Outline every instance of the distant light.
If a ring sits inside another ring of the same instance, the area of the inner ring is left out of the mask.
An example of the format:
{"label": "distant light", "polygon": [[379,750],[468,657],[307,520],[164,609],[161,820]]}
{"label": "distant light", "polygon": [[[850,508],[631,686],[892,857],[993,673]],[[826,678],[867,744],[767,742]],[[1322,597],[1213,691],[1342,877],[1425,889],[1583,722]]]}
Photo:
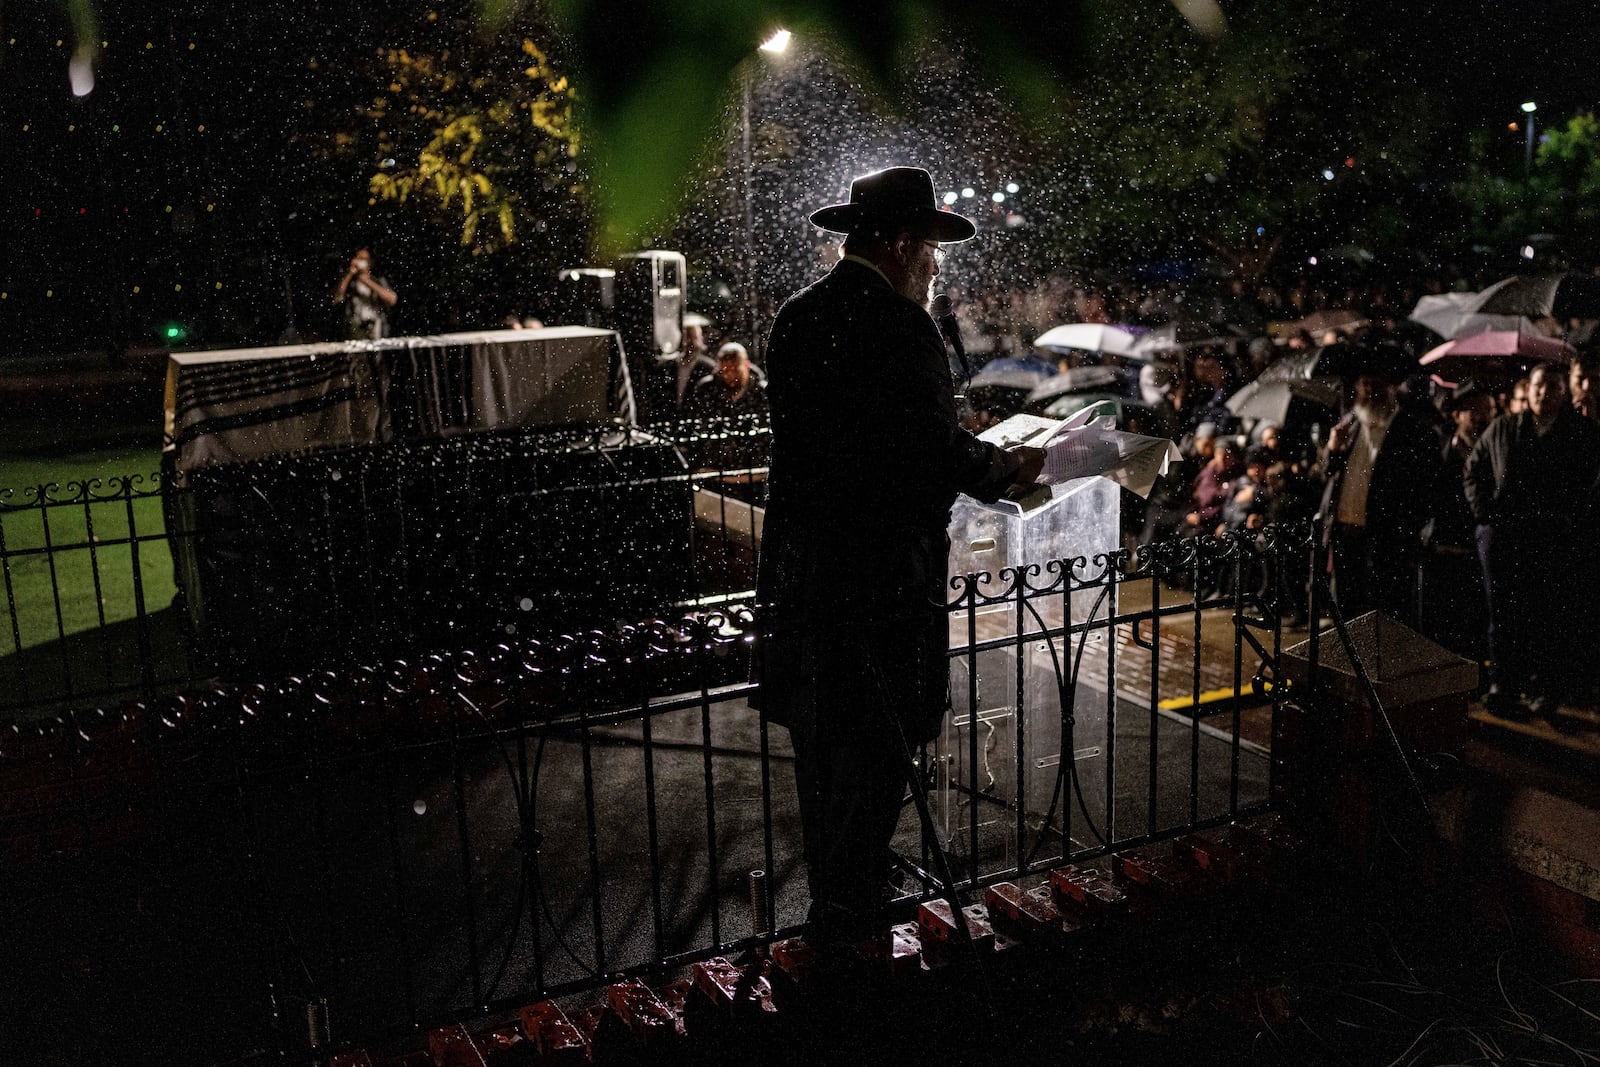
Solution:
{"label": "distant light", "polygon": [[1315,267],[1318,263],[1318,258],[1314,255],[1308,258],[1308,264]]}
{"label": "distant light", "polygon": [[1010,182],[1005,185],[1005,192],[1015,195],[1019,190],[1019,186],[1014,182]]}
{"label": "distant light", "polygon": [[174,339],[181,336],[182,331],[177,325],[169,325],[164,332],[169,339]]}
{"label": "distant light", "polygon": [[991,195],[991,200],[995,203],[1002,203],[1005,199],[1005,194],[1001,192],[996,192]]}
{"label": "distant light", "polygon": [[75,51],[68,65],[69,82],[72,94],[76,97],[85,97],[93,90],[95,83],[91,53],[83,48]]}
{"label": "distant light", "polygon": [[1532,260],[1535,256],[1535,249],[1530,245],[1524,245],[1521,250],[1521,258],[1528,260]]}
{"label": "distant light", "polygon": [[1325,168],[1321,173],[1324,178],[1330,181],[1334,179],[1335,175],[1333,170]]}
{"label": "distant light", "polygon": [[763,51],[774,54],[781,54],[786,50],[790,42],[792,35],[790,31],[780,28],[758,47]]}
{"label": "distant light", "polygon": [[1355,160],[1354,157],[1346,157],[1343,165],[1347,168],[1353,168],[1355,164]]}
{"label": "distant light", "polygon": [[1257,226],[1255,229],[1255,234],[1258,236],[1263,236],[1265,232],[1264,226]]}
{"label": "distant light", "polygon": [[1521,110],[1526,113],[1533,114],[1537,109],[1536,102],[1528,101],[1521,104]]}
{"label": "distant light", "polygon": [[947,205],[952,205],[956,203],[959,198],[959,194],[953,191],[947,191],[942,198],[944,203]]}
{"label": "distant light", "polygon": [[970,187],[964,187],[961,191],[961,198],[971,198],[975,196],[975,190]]}
{"label": "distant light", "polygon": [[1520,132],[1520,123],[1513,121],[1508,123],[1507,128],[1508,132]]}

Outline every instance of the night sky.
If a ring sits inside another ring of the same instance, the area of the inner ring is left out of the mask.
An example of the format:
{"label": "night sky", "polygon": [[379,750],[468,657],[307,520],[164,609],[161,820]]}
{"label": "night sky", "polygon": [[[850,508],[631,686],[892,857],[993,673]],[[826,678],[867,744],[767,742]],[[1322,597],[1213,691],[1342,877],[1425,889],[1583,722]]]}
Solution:
{"label": "night sky", "polygon": [[[64,5],[9,5],[0,26],[0,242],[0,358],[18,353],[159,343],[169,321],[219,344],[272,339],[336,273],[358,231],[359,188],[344,202],[305,192],[327,175],[308,174],[297,136],[352,100],[340,73],[392,36],[394,21],[419,25],[429,5],[173,4],[120,0],[96,5],[102,42],[93,92],[73,97],[67,71],[74,38]],[[1456,144],[1468,128],[1490,129],[1516,153],[1519,135],[1505,131],[1524,99],[1538,100],[1541,125],[1600,104],[1600,20],[1584,0],[1431,0],[1361,9],[1360,34],[1438,92]]]}

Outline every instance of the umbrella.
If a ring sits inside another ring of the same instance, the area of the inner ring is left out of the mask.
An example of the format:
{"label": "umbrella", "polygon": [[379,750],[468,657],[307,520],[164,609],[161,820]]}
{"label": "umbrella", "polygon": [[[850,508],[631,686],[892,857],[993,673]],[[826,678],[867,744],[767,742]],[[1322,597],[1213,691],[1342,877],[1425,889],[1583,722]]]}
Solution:
{"label": "umbrella", "polygon": [[1035,339],[1033,346],[1050,349],[1075,349],[1125,355],[1131,354],[1137,335],[1131,331],[1117,325],[1092,323],[1075,323],[1054,327]]}
{"label": "umbrella", "polygon": [[1337,408],[1342,400],[1342,385],[1338,378],[1326,372],[1319,374],[1324,364],[1337,364],[1348,346],[1338,345],[1286,354],[1265,369],[1258,378],[1243,387],[1224,402],[1228,410],[1240,418],[1263,419],[1281,424],[1285,422],[1291,402],[1296,398],[1305,399],[1324,407]]}
{"label": "umbrella", "polygon": [[1217,326],[1192,320],[1178,320],[1159,327],[1142,336],[1134,343],[1131,354],[1137,356],[1207,345],[1219,345],[1246,338],[1249,334],[1233,326]]}
{"label": "umbrella", "polygon": [[1420,362],[1441,381],[1451,385],[1469,378],[1489,380],[1507,380],[1526,363],[1532,361],[1559,361],[1575,355],[1575,350],[1563,341],[1524,331],[1490,331],[1444,343],[1424,354]]}
{"label": "umbrella", "polygon": [[1513,276],[1502,280],[1477,294],[1481,298],[1471,310],[1487,314],[1525,316],[1533,319],[1549,315],[1559,319],[1574,318],[1600,318],[1600,276],[1567,273],[1557,274]]}
{"label": "umbrella", "polygon": [[1028,398],[1030,403],[1065,394],[1107,389],[1124,385],[1125,381],[1122,372],[1111,366],[1087,366],[1068,370],[1046,379],[1033,388]]}
{"label": "umbrella", "polygon": [[1266,420],[1282,425],[1285,421],[1293,398],[1301,398],[1330,409],[1338,408],[1342,398],[1342,389],[1337,379],[1327,378],[1286,378],[1270,379],[1263,377],[1249,383],[1226,400],[1225,405],[1230,412],[1242,419]]}
{"label": "umbrella", "polygon": [[1297,327],[1313,334],[1326,331],[1347,329],[1366,324],[1368,320],[1358,312],[1346,309],[1329,309],[1310,313],[1295,323]]}
{"label": "umbrella", "polygon": [[968,390],[985,389],[1007,389],[1030,393],[1048,377],[1042,371],[1020,367],[996,367],[991,364],[978,372],[968,384]]}
{"label": "umbrella", "polygon": [[991,362],[976,374],[967,385],[965,392],[968,403],[974,408],[1010,414],[1020,411],[1031,391],[1047,378],[1050,374],[1030,365],[1036,361],[1007,358]]}
{"label": "umbrella", "polygon": [[1426,295],[1420,298],[1408,317],[1445,338],[1453,338],[1489,330],[1518,330],[1528,321],[1524,316],[1486,314],[1476,309],[1483,301],[1483,293],[1452,292]]}
{"label": "umbrella", "polygon": [[1030,353],[1017,356],[1003,356],[992,359],[980,368],[980,374],[985,373],[1018,370],[1036,374],[1041,380],[1056,373],[1056,363],[1051,360]]}
{"label": "umbrella", "polygon": [[1421,364],[1431,366],[1452,357],[1487,357],[1514,358],[1554,362],[1570,359],[1577,351],[1561,340],[1519,330],[1515,331],[1489,331],[1449,341],[1430,350],[1421,357]]}

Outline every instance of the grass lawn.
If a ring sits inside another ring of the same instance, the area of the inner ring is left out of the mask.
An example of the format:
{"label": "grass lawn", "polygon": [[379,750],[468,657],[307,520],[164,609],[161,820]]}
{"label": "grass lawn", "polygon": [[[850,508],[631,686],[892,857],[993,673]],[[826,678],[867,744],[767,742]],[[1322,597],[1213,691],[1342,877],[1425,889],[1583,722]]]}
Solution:
{"label": "grass lawn", "polygon": [[[159,495],[138,496],[156,490],[160,456],[158,415],[141,423],[81,413],[48,420],[36,416],[7,419],[0,429],[0,533],[4,550],[3,589],[6,616],[0,616],[0,681],[7,691],[0,704],[37,700],[49,694],[65,695],[65,675],[74,677],[73,692],[138,681],[137,642],[114,637],[117,625],[169,607],[176,592]],[[136,476],[132,495],[123,494],[121,479]],[[72,642],[67,638],[96,633],[102,639]],[[39,486],[55,485],[41,496]]]}

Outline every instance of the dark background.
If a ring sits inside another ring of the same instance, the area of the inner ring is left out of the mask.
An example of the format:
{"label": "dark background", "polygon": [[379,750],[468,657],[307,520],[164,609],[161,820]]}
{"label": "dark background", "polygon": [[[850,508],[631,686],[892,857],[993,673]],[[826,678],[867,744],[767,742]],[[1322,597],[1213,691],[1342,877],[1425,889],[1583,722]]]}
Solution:
{"label": "dark background", "polygon": [[[369,210],[364,171],[330,161],[316,140],[360,125],[358,107],[372,86],[363,66],[381,43],[403,40],[434,13],[433,26],[466,36],[482,30],[482,14],[470,5],[399,3],[380,5],[157,3],[146,0],[111,0],[97,4],[99,52],[94,92],[80,99],[70,95],[66,70],[75,35],[64,4],[9,5],[0,31],[0,358],[28,352],[121,351],[142,346],[206,347],[326,336],[331,326],[325,296],[356,243],[371,243],[402,296],[432,269],[395,228],[396,213]],[[1446,255],[1463,234],[1451,221],[1445,186],[1461,171],[1468,134],[1486,130],[1493,166],[1520,175],[1523,135],[1506,129],[1524,99],[1538,100],[1540,127],[1594,107],[1600,91],[1593,73],[1600,33],[1590,5],[1579,0],[1436,0],[1426,3],[1344,6],[1342,49],[1363,53],[1363,77],[1393,78],[1396,94],[1415,95],[1430,121],[1405,135],[1418,140],[1428,168],[1411,183],[1405,209],[1417,249]],[[530,259],[480,272],[473,291],[402,302],[396,326],[406,332],[493,325],[502,305],[519,304],[536,313],[548,302],[544,268],[588,261],[587,235],[570,230]],[[502,33],[534,32],[581,87],[595,32],[563,39],[530,8]],[[730,243],[726,215],[679,227],[673,235],[691,250]],[[659,6],[643,1],[602,6],[607,20],[661,18]],[[982,27],[951,27],[951,40],[977,39]],[[704,77],[731,83],[731,74],[709,64]],[[1154,258],[1167,250],[1146,243],[1138,252]],[[1298,105],[1314,110],[1330,102],[1307,98]],[[1042,260],[1067,260],[1074,248]]]}

